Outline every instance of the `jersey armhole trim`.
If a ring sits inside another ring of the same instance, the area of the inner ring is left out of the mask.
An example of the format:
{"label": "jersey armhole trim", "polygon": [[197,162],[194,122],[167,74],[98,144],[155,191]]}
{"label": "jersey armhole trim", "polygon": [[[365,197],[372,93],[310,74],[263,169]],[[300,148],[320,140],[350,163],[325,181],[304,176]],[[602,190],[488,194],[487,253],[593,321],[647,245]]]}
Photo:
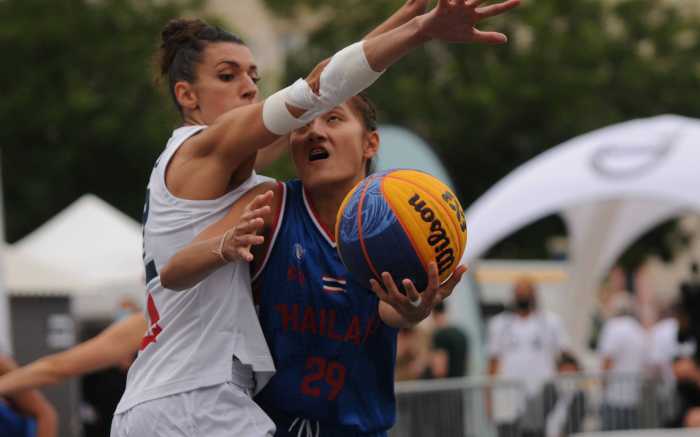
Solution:
{"label": "jersey armhole trim", "polygon": [[255,282],[265,268],[269,259],[279,233],[285,212],[286,206],[287,189],[285,184],[279,181],[276,182],[281,189],[282,194],[280,207],[273,221],[273,231],[270,240],[270,242],[265,253],[263,260],[259,267],[252,277],[251,282]]}
{"label": "jersey armhole trim", "polygon": [[[184,126],[183,128],[191,127],[193,131],[183,138],[182,138],[178,144],[169,150],[166,148],[167,153],[164,153],[159,159],[159,166],[162,159],[166,158],[162,166],[158,170],[158,179],[166,197],[171,202],[183,202],[191,206],[198,207],[205,207],[217,204],[219,202],[230,197],[248,183],[256,174],[254,169],[248,178],[237,187],[229,191],[214,199],[189,199],[177,196],[171,191],[167,184],[166,178],[166,174],[172,159],[183,144],[209,127],[205,125]],[[253,187],[249,187],[242,191],[246,191]]]}

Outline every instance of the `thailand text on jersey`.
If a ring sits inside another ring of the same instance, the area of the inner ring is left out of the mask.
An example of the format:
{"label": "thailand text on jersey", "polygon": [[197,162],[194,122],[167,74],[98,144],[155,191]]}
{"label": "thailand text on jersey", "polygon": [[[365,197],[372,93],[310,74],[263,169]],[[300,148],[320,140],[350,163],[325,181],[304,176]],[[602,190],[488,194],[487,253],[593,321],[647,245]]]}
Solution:
{"label": "thailand text on jersey", "polygon": [[396,330],[384,324],[378,316],[378,299],[371,291],[353,281],[340,259],[333,240],[317,219],[299,180],[285,183],[280,216],[275,220],[272,243],[261,269],[254,277],[254,290],[259,309],[261,323],[278,371],[256,399],[265,411],[320,421],[322,430],[324,424],[363,433],[387,430],[395,421],[394,376]]}

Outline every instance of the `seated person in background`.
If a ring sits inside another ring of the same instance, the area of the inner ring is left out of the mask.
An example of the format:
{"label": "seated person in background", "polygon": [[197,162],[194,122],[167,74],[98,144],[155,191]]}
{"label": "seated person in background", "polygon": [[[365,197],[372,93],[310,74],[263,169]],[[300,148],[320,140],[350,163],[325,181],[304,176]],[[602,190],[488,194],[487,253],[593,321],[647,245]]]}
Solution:
{"label": "seated person in background", "polygon": [[397,338],[395,377],[395,381],[400,381],[421,379],[425,374],[429,366],[430,356],[429,348],[430,346],[430,338],[429,334],[421,325],[412,327],[400,329]]}
{"label": "seated person in background", "polygon": [[700,367],[696,364],[692,358],[678,358],[673,365],[673,372],[677,382],[677,389],[681,399],[681,404],[678,419],[674,421],[674,425],[680,427],[700,427]]}
{"label": "seated person in background", "polygon": [[578,380],[572,377],[581,371],[578,362],[574,356],[566,352],[561,355],[558,361],[557,366],[560,378],[555,384],[548,384],[545,390],[545,397],[547,401],[546,437],[565,437],[582,431],[586,403],[585,394],[578,386]]}
{"label": "seated person in background", "polygon": [[[430,346],[428,366],[423,375],[424,378],[430,379],[463,377],[467,370],[467,363],[468,341],[462,330],[450,324],[447,317],[445,304],[441,302],[435,306],[432,313],[433,321],[433,327],[432,340]],[[439,436],[462,437],[464,428],[464,392],[460,387],[442,393],[439,399],[432,403],[429,397],[421,406],[423,418],[420,436]]]}
{"label": "seated person in background", "polygon": [[463,377],[467,372],[468,346],[468,340],[465,334],[457,327],[450,324],[447,317],[445,304],[441,302],[434,308],[433,313],[434,331],[432,337],[432,342],[430,354],[430,367],[425,377],[432,378]]}
{"label": "seated person in background", "polygon": [[[35,390],[27,390],[0,397],[0,436],[5,437],[56,437],[58,420],[55,410],[43,396]],[[0,375],[10,372],[17,367],[16,363],[8,356],[0,353]]]}
{"label": "seated person in background", "polygon": [[635,429],[639,427],[640,420],[639,413],[639,404],[641,397],[641,380],[648,365],[648,353],[650,343],[646,332],[635,316],[632,297],[625,291],[619,291],[611,299],[611,305],[612,317],[606,321],[603,327],[598,345],[605,385],[602,409],[602,429],[606,431]]}

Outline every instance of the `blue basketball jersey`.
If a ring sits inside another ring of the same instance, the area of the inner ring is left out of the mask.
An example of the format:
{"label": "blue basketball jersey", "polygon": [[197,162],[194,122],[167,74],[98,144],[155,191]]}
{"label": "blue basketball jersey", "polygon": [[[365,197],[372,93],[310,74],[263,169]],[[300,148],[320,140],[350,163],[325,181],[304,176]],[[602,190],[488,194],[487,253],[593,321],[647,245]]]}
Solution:
{"label": "blue basketball jersey", "polygon": [[29,418],[22,416],[15,412],[6,404],[0,398],[0,436],[5,437],[34,437],[36,433],[36,423],[34,419]]}
{"label": "blue basketball jersey", "polygon": [[397,330],[384,324],[378,316],[378,299],[368,287],[354,282],[339,257],[333,239],[317,219],[299,180],[284,183],[281,211],[275,227],[271,246],[260,271],[253,277],[261,324],[278,372],[255,399],[274,420],[276,411],[285,416],[319,421],[323,436],[324,425],[351,433],[372,433],[389,429],[395,421],[394,376]]}

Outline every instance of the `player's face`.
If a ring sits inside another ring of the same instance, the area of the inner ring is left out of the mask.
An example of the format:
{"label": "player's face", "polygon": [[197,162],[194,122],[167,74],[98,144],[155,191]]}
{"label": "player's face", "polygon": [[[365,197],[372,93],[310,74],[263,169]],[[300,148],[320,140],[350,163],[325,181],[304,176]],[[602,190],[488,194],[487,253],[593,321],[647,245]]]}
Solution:
{"label": "player's face", "polygon": [[377,132],[368,132],[364,127],[358,115],[345,103],[337,107],[303,127],[293,132],[290,137],[291,153],[299,177],[307,189],[336,186],[348,189],[365,177],[365,164],[378,150],[379,140]]}
{"label": "player's face", "polygon": [[229,110],[256,102],[258,95],[257,81],[258,77],[257,67],[250,49],[244,45],[227,42],[209,43],[203,53],[202,61],[197,67],[197,80],[192,85],[193,92],[196,97],[196,105],[203,123],[212,124],[216,118]]}

